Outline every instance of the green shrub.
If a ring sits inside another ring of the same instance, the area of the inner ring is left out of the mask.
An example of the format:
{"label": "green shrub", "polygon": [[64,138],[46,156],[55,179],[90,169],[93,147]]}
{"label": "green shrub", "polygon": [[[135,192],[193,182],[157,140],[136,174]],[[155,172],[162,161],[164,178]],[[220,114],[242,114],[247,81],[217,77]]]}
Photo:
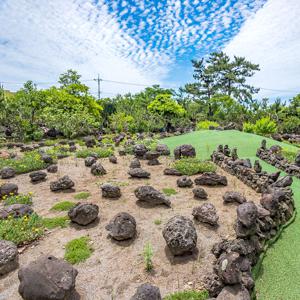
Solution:
{"label": "green shrub", "polygon": [[42,169],[46,168],[47,164],[42,161],[41,156],[37,151],[31,151],[29,152],[25,152],[23,156],[24,157],[22,157],[18,159],[10,159],[0,158],[0,170],[4,167],[10,167],[14,168],[17,174],[20,174]]}
{"label": "green shrub", "polygon": [[177,194],[177,191],[175,189],[171,188],[165,188],[162,190],[165,195],[169,196]]}
{"label": "green shrub", "polygon": [[164,300],[205,300],[209,298],[209,295],[207,291],[185,290],[187,291],[181,291],[167,296],[162,299]]}
{"label": "green shrub", "polygon": [[51,208],[51,210],[56,211],[67,211],[74,207],[76,204],[74,202],[66,201],[62,201],[57,203]]}
{"label": "green shrub", "polygon": [[86,199],[91,196],[90,192],[80,192],[73,196],[74,198],[74,199],[78,200],[82,200]]}
{"label": "green shrub", "polygon": [[296,116],[290,116],[292,117],[287,117],[280,126],[280,131],[282,131],[284,133],[300,133],[300,118]]}
{"label": "green shrub", "polygon": [[148,242],[145,246],[143,252],[143,254],[145,266],[146,271],[150,272],[153,268],[153,264],[152,260],[153,254],[153,249],[151,243]]}
{"label": "green shrub", "polygon": [[27,195],[23,194],[14,195],[7,197],[8,196],[3,196],[4,204],[5,205],[19,204],[23,204],[32,205],[32,193],[28,193]]}
{"label": "green shrub", "polygon": [[76,156],[79,158],[85,158],[96,154],[98,158],[103,158],[111,156],[114,152],[113,149],[109,148],[103,148],[95,147],[93,148],[89,148],[80,150],[76,152]]}
{"label": "green shrub", "polygon": [[249,133],[255,133],[255,125],[248,122],[244,122],[246,123],[243,123],[243,131]]}
{"label": "green shrub", "polygon": [[276,132],[277,131],[277,127],[276,123],[269,118],[270,117],[266,117],[256,121],[255,126],[255,133],[259,135],[269,135]]}
{"label": "green shrub", "polygon": [[29,216],[25,216],[21,218],[14,218],[11,216],[8,217],[8,219],[0,221],[0,239],[4,240],[8,240],[13,242],[18,245],[21,245],[33,241],[42,236],[44,232],[44,228],[42,220],[43,219],[34,213]]}
{"label": "green shrub", "polygon": [[293,150],[283,149],[282,148],[281,154],[291,163],[295,162],[296,157],[298,152],[297,150],[291,151]]}
{"label": "green shrub", "polygon": [[59,227],[63,228],[67,227],[70,222],[69,218],[66,216],[59,217],[47,218],[43,218],[42,220],[44,227],[46,227],[48,229],[53,229]]}
{"label": "green shrub", "polygon": [[205,130],[209,129],[210,126],[217,127],[220,125],[218,123],[213,121],[205,120],[206,121],[201,121],[197,123],[196,128],[198,130]]}
{"label": "green shrub", "polygon": [[193,175],[206,172],[214,172],[216,171],[216,167],[212,162],[206,161],[202,161],[196,158],[182,158],[184,159],[177,160],[173,163],[173,167],[184,175]]}
{"label": "green shrub", "polygon": [[76,264],[84,261],[90,257],[93,251],[92,247],[89,245],[90,241],[89,237],[84,236],[80,238],[72,240],[71,241],[67,243],[64,257],[68,262],[72,264]]}

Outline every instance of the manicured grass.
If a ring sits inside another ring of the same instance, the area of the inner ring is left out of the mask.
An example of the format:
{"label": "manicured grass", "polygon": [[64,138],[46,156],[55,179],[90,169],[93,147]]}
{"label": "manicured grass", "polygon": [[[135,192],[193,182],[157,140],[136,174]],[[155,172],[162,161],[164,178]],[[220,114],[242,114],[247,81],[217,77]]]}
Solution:
{"label": "manicured grass", "polygon": [[92,247],[89,245],[90,241],[89,237],[84,236],[80,238],[72,240],[71,241],[67,243],[66,248],[65,256],[64,257],[68,262],[72,264],[76,264],[84,261],[90,257],[93,251]]}
{"label": "manicured grass", "polygon": [[[298,215],[293,223],[283,231],[280,239],[269,249],[263,262],[261,275],[256,281],[257,300],[294,300],[299,299],[300,291],[300,216]],[[256,158],[255,153],[260,144],[263,137],[233,130],[227,131],[213,131],[205,130],[191,133],[175,137],[166,138],[160,141],[166,144],[173,150],[177,146],[183,144],[192,144],[196,149],[198,158],[203,159],[208,159],[213,150],[220,144],[228,144],[230,148],[237,147],[239,157],[244,158],[250,158],[253,162]],[[292,186],[294,193],[295,204],[298,211],[300,210],[300,180],[295,178]],[[267,141],[267,147],[277,144],[290,151],[297,151],[297,147],[265,138]],[[277,170],[273,167],[261,161],[263,169],[269,172],[273,172]]]}
{"label": "manicured grass", "polygon": [[208,292],[206,291],[199,291],[191,290],[187,290],[185,291],[181,291],[167,296],[162,299],[165,300],[205,300],[209,298]]}
{"label": "manicured grass", "polygon": [[203,161],[196,158],[183,158],[174,162],[173,167],[174,168],[182,174],[185,175],[193,175],[206,172],[213,172],[216,170],[216,166],[212,163],[208,161]]}
{"label": "manicured grass", "polygon": [[78,200],[82,200],[86,199],[92,195],[88,192],[80,192],[73,196],[74,198],[74,199]]}
{"label": "manicured grass", "polygon": [[33,213],[33,214],[29,216],[25,216],[21,218],[17,218],[9,217],[8,219],[0,221],[0,240],[8,240],[13,242],[18,245],[25,244],[35,240],[41,236],[42,236],[44,232],[44,228],[42,220],[37,214]]}
{"label": "manicured grass", "polygon": [[171,188],[163,188],[162,190],[165,195],[169,196],[177,194],[177,191],[175,189]]}
{"label": "manicured grass", "polygon": [[57,203],[51,208],[51,210],[56,211],[67,211],[74,207],[75,205],[75,203],[74,202],[66,201],[62,201]]}
{"label": "manicured grass", "polygon": [[62,217],[44,218],[43,217],[42,221],[44,225],[47,229],[53,229],[59,227],[63,228],[67,227],[70,221],[68,217],[66,216],[62,216]]}

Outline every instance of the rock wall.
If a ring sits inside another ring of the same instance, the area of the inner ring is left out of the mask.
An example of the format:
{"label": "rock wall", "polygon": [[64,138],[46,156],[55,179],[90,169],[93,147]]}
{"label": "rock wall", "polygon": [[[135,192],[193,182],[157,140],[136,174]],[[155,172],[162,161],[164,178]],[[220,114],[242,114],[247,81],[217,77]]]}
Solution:
{"label": "rock wall", "polygon": [[262,194],[259,206],[250,201],[245,202],[237,206],[237,217],[234,227],[236,234],[236,238],[232,240],[224,240],[214,245],[212,251],[216,258],[214,269],[214,274],[208,275],[205,282],[206,288],[209,292],[212,299],[223,299],[250,300],[250,295],[253,294],[255,283],[251,272],[266,249],[269,242],[280,233],[282,226],[288,222],[294,215],[294,206],[293,193],[290,187],[292,183],[292,176],[279,177],[280,173],[270,174],[262,171],[258,161],[254,164],[253,169],[249,160],[243,160],[238,158],[236,149],[231,150],[226,146],[220,145],[216,151],[214,151],[211,157],[214,162],[222,168]]}
{"label": "rock wall", "polygon": [[280,169],[286,172],[287,174],[295,176],[300,179],[300,153],[298,154],[294,163],[290,163],[287,159],[283,157],[279,150],[281,149],[280,146],[272,146],[269,150],[266,146],[266,140],[263,140],[260,148],[257,149],[257,151],[256,156],[263,160],[279,169]]}

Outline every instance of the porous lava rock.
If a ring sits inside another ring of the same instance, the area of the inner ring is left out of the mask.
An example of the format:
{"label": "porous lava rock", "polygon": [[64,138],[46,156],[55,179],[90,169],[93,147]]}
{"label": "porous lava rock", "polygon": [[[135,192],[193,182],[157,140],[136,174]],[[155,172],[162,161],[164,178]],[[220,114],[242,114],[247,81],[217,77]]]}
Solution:
{"label": "porous lava rock", "polygon": [[14,177],[16,173],[14,169],[11,167],[5,167],[3,168],[2,168],[1,172],[0,172],[2,180],[3,179],[7,179],[12,178]]}
{"label": "porous lava rock", "polygon": [[128,174],[133,178],[150,178],[150,176],[151,174],[147,171],[141,168],[133,168],[128,171]]}
{"label": "porous lava rock", "polygon": [[205,203],[200,206],[194,208],[192,212],[192,214],[196,220],[200,222],[209,224],[210,225],[215,226],[218,224],[219,216],[217,215],[217,211],[214,205],[210,203]]}
{"label": "porous lava rock", "polygon": [[186,157],[194,157],[196,156],[196,152],[194,147],[192,145],[186,144],[184,144],[179,146],[174,149],[174,155],[175,159],[180,159]]}
{"label": "porous lava rock", "polygon": [[30,178],[32,183],[37,183],[45,180],[47,176],[47,173],[43,171],[33,171],[35,172],[31,172],[29,175]]}
{"label": "porous lava rock", "polygon": [[105,199],[106,198],[116,199],[121,197],[121,191],[120,187],[109,183],[108,183],[101,185],[102,195]]}
{"label": "porous lava rock", "polygon": [[208,194],[207,193],[204,189],[200,187],[197,187],[192,190],[195,200],[196,199],[206,200],[208,198]]}
{"label": "porous lava rock", "polygon": [[0,240],[0,275],[4,275],[14,270],[18,267],[18,251],[17,247],[13,242],[5,240]]}
{"label": "porous lava rock", "polygon": [[162,299],[159,288],[148,283],[147,283],[140,285],[137,289],[135,294],[132,296],[130,300],[160,300]]}
{"label": "porous lava rock", "polygon": [[72,222],[85,226],[95,221],[98,216],[99,211],[99,207],[97,205],[90,203],[77,203],[74,207],[69,210],[68,215]]}
{"label": "porous lava rock", "polygon": [[222,186],[227,186],[227,179],[225,176],[217,174],[213,172],[206,172],[204,173],[195,179],[195,183],[196,185],[215,186],[221,185]]}
{"label": "porous lava rock", "polygon": [[91,173],[96,176],[101,176],[107,174],[107,172],[100,162],[95,162],[91,167]]}
{"label": "porous lava rock", "polygon": [[241,193],[234,191],[228,191],[223,195],[223,199],[224,203],[236,203],[241,204],[247,201],[245,197]]}
{"label": "porous lava rock", "polygon": [[141,186],[137,188],[136,188],[134,192],[136,197],[141,201],[144,201],[154,206],[157,205],[164,204],[168,206],[171,206],[171,203],[169,199],[162,193],[157,190],[151,186],[145,185],[147,186]]}
{"label": "porous lava rock", "polygon": [[67,190],[73,188],[75,184],[74,183],[68,175],[65,175],[57,180],[50,183],[50,187],[51,191],[60,191]]}

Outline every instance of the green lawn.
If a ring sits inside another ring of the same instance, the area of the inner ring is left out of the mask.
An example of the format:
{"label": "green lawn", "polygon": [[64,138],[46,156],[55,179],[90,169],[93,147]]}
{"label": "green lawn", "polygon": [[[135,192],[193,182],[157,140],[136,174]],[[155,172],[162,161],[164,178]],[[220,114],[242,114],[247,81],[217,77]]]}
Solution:
{"label": "green lawn", "polygon": [[[293,223],[287,228],[283,232],[280,238],[268,251],[263,262],[262,271],[256,283],[257,297],[258,300],[300,300],[300,215],[298,215]],[[232,130],[228,131],[212,131],[207,130],[203,131],[199,131],[175,137],[166,138],[160,141],[166,144],[170,147],[171,151],[177,146],[183,144],[192,144],[196,149],[198,157],[202,159],[208,159],[213,150],[220,144],[227,144],[231,147],[237,147],[239,157],[244,158],[257,159],[255,156],[256,151],[260,144],[263,137]],[[297,209],[300,211],[300,180],[294,177],[293,190]],[[268,148],[274,144],[278,144],[289,150],[299,149],[291,145],[275,141],[271,139],[266,139]],[[263,169],[269,172],[273,172],[277,169],[263,162],[262,163]]]}

